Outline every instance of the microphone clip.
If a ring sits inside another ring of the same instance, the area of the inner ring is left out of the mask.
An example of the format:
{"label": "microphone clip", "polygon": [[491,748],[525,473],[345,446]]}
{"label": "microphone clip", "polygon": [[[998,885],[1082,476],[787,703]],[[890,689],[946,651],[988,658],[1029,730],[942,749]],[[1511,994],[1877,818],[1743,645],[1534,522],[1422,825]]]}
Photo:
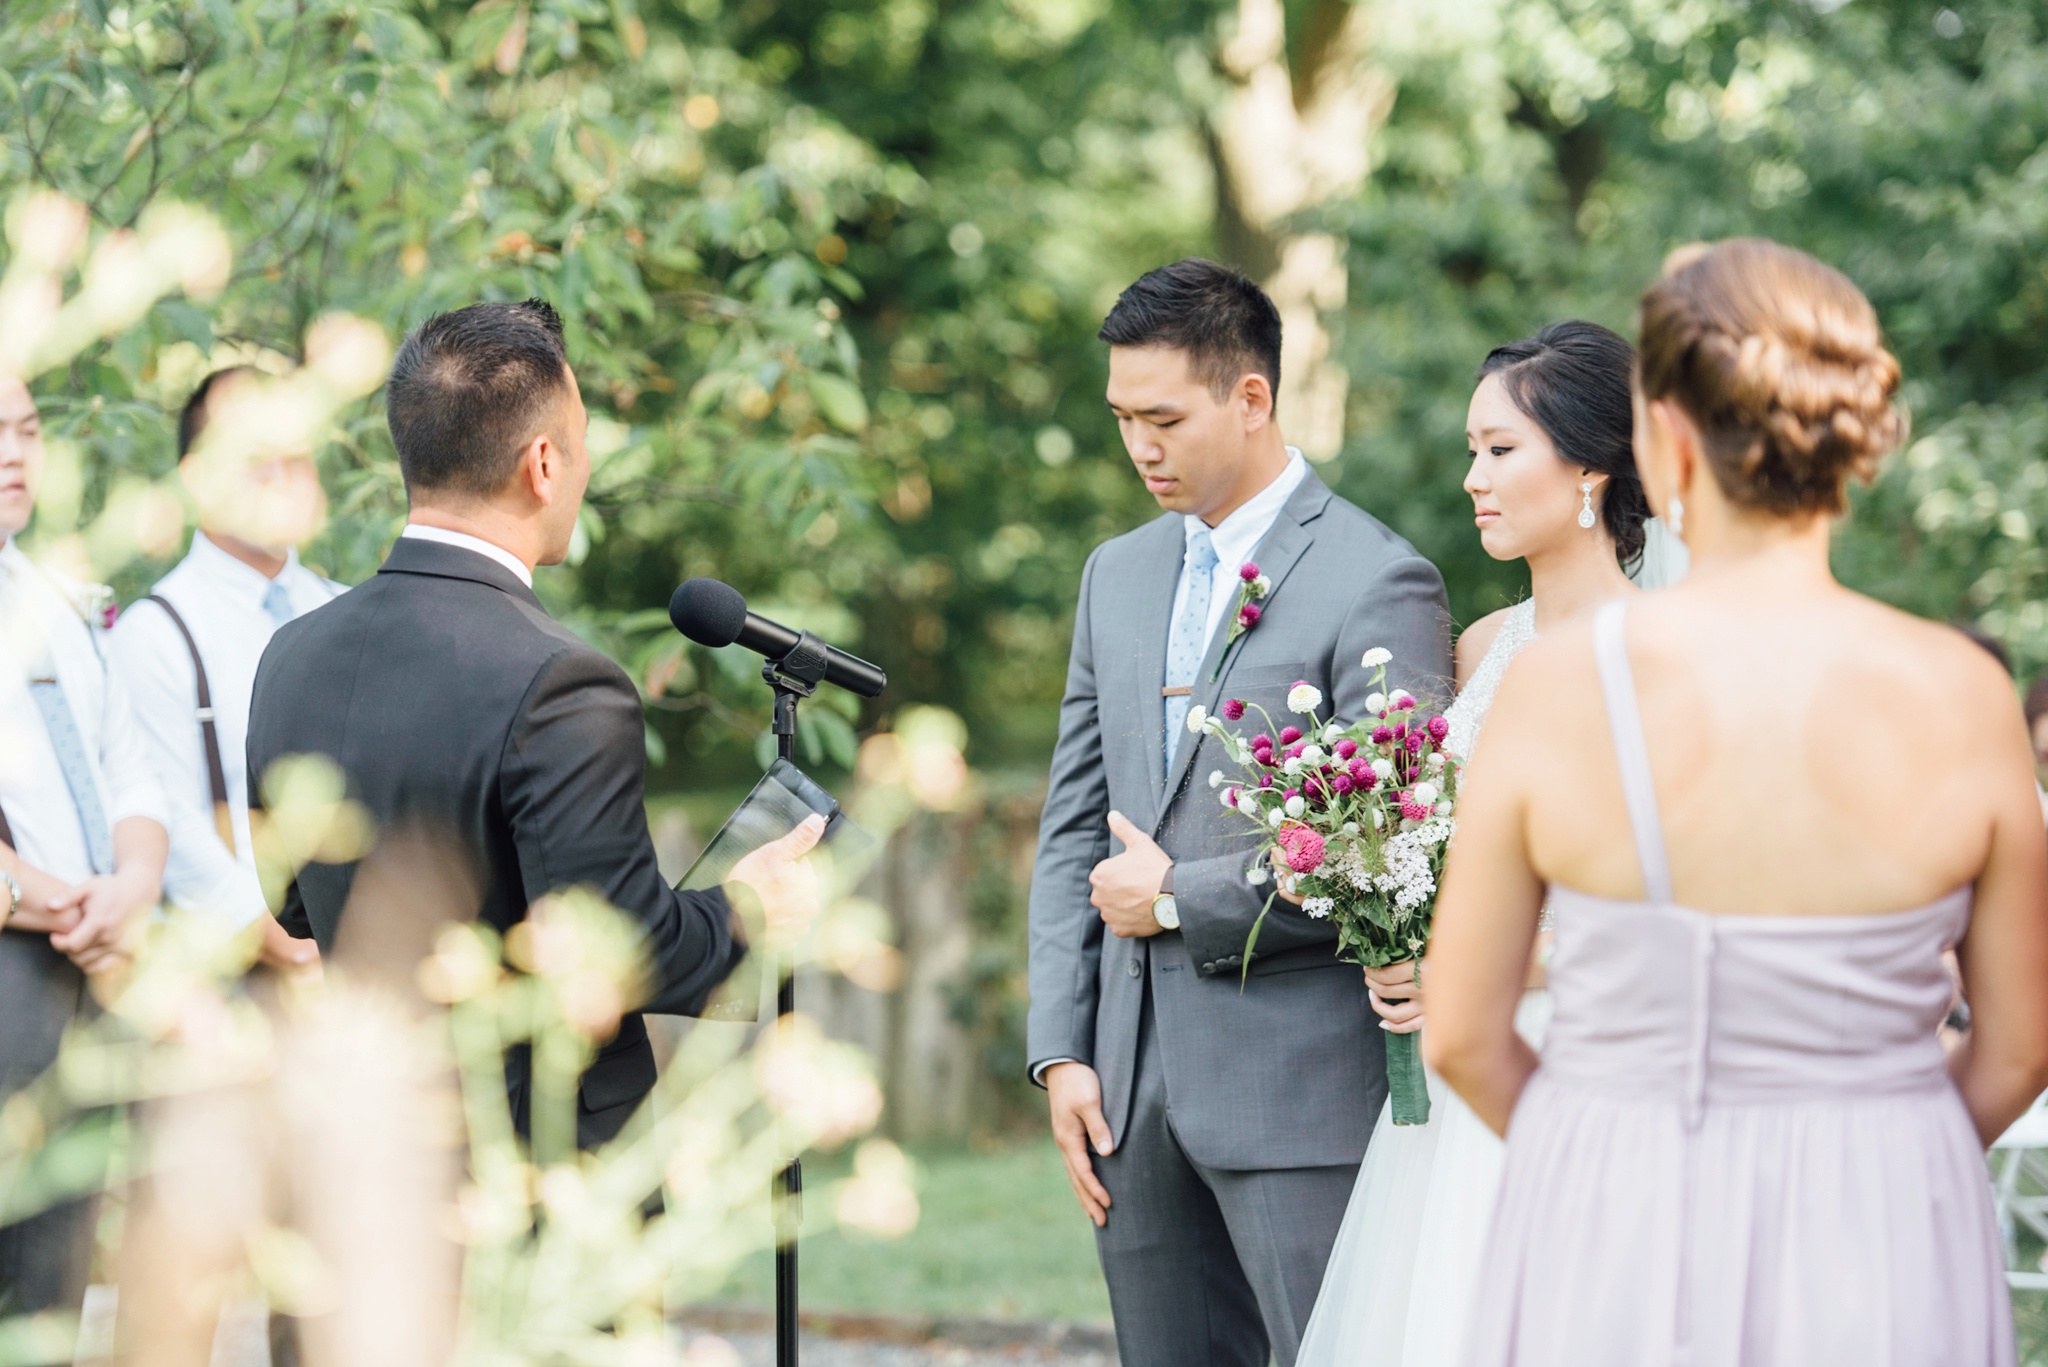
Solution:
{"label": "microphone clip", "polygon": [[796,644],[782,658],[763,661],[762,676],[765,682],[779,693],[788,693],[800,698],[811,697],[825,677],[828,665],[828,648],[825,642],[809,631],[801,631]]}

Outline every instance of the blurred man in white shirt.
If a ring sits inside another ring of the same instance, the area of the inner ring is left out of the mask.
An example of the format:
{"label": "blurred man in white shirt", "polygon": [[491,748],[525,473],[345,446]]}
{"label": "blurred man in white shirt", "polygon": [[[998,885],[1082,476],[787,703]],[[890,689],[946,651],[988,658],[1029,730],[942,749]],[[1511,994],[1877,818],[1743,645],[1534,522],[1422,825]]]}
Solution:
{"label": "blurred man in white shirt", "polygon": [[[167,841],[165,803],[146,747],[119,682],[104,665],[101,636],[110,595],[31,562],[13,541],[30,521],[44,463],[39,412],[25,384],[0,374],[0,663],[0,958],[0,1100],[30,1084],[55,1059],[64,1029],[89,1003],[88,977],[117,967],[160,895]],[[90,1260],[94,1202],[64,1205],[0,1229],[0,1317],[80,1304]]]}
{"label": "blurred man in white shirt", "polygon": [[181,474],[199,509],[199,525],[186,558],[125,612],[111,634],[110,663],[126,688],[172,807],[171,846],[164,882],[171,903],[241,925],[260,923],[263,962],[286,969],[318,961],[314,944],[287,936],[267,911],[252,847],[245,748],[252,686],[259,660],[277,627],[330,600],[341,588],[300,565],[295,547],[318,531],[326,507],[313,458],[303,450],[269,450],[262,441],[265,376],[245,366],[216,371],[201,382],[181,413],[178,435]]}

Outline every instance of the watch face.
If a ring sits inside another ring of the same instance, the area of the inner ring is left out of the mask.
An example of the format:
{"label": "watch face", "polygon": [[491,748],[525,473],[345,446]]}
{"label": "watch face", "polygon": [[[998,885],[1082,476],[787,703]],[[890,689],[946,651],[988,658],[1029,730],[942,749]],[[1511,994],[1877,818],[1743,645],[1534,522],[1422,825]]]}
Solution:
{"label": "watch face", "polygon": [[1163,894],[1154,899],[1153,912],[1155,919],[1163,929],[1176,930],[1180,925],[1176,898],[1171,894]]}

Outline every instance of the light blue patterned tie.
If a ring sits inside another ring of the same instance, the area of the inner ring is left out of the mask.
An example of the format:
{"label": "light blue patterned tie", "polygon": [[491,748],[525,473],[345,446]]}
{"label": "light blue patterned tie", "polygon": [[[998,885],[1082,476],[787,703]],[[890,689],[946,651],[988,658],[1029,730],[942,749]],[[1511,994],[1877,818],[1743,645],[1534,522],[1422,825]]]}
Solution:
{"label": "light blue patterned tie", "polygon": [[263,608],[276,624],[280,626],[290,622],[295,616],[288,594],[281,584],[273,580],[269,585],[262,603]]}
{"label": "light blue patterned tie", "polygon": [[[1199,527],[1187,538],[1183,570],[1186,589],[1182,610],[1173,623],[1169,639],[1165,683],[1168,688],[1193,688],[1208,644],[1212,579],[1218,560],[1209,531]],[[1179,744],[1185,733],[1185,722],[1193,701],[1190,693],[1165,698],[1166,729],[1165,744],[1166,771],[1170,777]]]}
{"label": "light blue patterned tie", "polygon": [[110,834],[100,794],[88,759],[86,745],[65,695],[51,668],[37,669],[29,688],[42,715],[56,758],[70,792],[94,873],[112,873],[114,865]]}

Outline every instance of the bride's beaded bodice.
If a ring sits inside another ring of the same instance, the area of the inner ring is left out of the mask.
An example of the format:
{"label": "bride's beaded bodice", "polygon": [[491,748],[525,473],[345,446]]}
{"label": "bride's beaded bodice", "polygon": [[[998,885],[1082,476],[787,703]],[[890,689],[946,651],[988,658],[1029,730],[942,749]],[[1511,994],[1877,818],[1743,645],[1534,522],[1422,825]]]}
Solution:
{"label": "bride's beaded bodice", "polygon": [[1473,675],[1444,714],[1450,727],[1444,748],[1461,757],[1469,756],[1507,667],[1519,652],[1535,639],[1533,598],[1510,607],[1494,640]]}

